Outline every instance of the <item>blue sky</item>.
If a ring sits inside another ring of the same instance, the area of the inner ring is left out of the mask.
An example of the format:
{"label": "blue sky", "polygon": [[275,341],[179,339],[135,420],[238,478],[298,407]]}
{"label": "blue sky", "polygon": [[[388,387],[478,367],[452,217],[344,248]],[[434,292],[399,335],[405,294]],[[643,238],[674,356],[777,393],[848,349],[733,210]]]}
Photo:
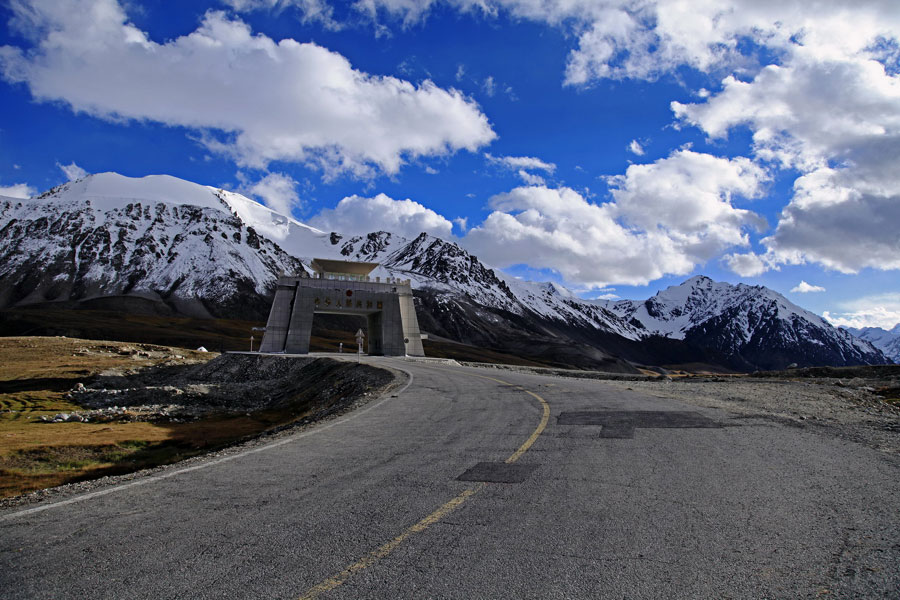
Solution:
{"label": "blue sky", "polygon": [[523,277],[561,282],[587,297],[643,298],[697,273],[732,282],[766,285],[840,324],[888,326],[900,321],[900,84],[898,58],[900,10],[893,2],[825,2],[811,15],[802,2],[733,0],[684,6],[675,2],[491,0],[235,0],[209,1],[17,0],[0,7],[0,193],[25,197],[84,173],[114,171],[131,176],[161,173],[241,191],[313,225],[352,233],[385,227],[411,236],[421,229],[456,240],[486,262]]}

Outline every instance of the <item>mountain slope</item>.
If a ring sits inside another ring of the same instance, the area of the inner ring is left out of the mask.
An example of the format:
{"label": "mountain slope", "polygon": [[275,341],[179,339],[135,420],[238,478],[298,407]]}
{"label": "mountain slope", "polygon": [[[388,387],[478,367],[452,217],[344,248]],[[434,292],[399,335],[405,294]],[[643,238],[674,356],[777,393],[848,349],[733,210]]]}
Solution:
{"label": "mountain slope", "polygon": [[100,174],[61,186],[33,200],[0,198],[0,306],[38,302],[82,300],[99,296],[135,295],[163,301],[178,312],[196,317],[246,312],[254,316],[267,312],[265,297],[272,293],[278,272],[302,272],[302,263],[245,223],[237,213],[245,207],[234,208],[218,191],[163,175],[133,180],[115,174]]}
{"label": "mountain slope", "polygon": [[885,355],[896,363],[900,364],[900,322],[889,331],[879,327],[854,328],[848,327],[845,329],[858,338],[869,342],[874,346],[882,351]]}
{"label": "mountain slope", "polygon": [[833,326],[822,318],[793,304],[783,296],[763,286],[735,285],[715,281],[699,275],[660,292],[646,301],[622,301],[610,303],[609,307],[623,318],[639,324],[645,329],[645,335],[684,340],[688,345],[710,349],[722,355],[732,367],[742,370],[782,368],[793,362],[800,366],[886,363],[886,358],[871,344]]}
{"label": "mountain slope", "polygon": [[336,232],[324,232],[277,213],[242,195],[165,176],[132,178],[106,172],[68,183],[31,200],[0,198],[0,307],[52,301],[73,302],[112,297],[151,299],[176,314],[265,320],[279,273],[302,273],[314,257],[380,262],[376,275],[413,279],[420,322],[426,331],[457,341],[575,366],[634,371],[625,359],[643,364],[718,364],[734,369],[781,368],[791,363],[845,365],[886,361],[879,351],[765,288],[712,282],[707,278],[693,278],[646,301],[606,302],[583,300],[559,285],[521,281],[489,268],[454,242],[425,234],[409,239],[384,231],[348,237]]}

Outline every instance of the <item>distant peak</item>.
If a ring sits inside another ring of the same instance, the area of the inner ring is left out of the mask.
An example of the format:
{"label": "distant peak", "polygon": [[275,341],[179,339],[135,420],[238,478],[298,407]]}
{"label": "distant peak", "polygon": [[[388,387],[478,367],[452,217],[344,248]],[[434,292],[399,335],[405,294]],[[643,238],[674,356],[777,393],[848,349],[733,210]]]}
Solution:
{"label": "distant peak", "polygon": [[703,275],[696,275],[686,280],[682,285],[692,285],[701,284],[716,283],[710,277]]}

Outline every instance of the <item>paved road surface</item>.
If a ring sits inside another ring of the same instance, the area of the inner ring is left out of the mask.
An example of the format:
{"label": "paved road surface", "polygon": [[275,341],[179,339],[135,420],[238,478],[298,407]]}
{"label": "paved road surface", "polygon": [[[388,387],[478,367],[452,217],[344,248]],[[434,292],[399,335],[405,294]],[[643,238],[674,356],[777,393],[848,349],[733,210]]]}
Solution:
{"label": "paved road surface", "polygon": [[[526,598],[900,598],[900,460],[859,445],[762,420],[736,419],[727,414],[617,390],[601,382],[381,359],[414,375],[404,392],[274,447],[165,477],[35,512],[7,511],[0,516],[0,595],[4,598]],[[470,478],[519,481],[502,483],[457,480],[468,471]]]}

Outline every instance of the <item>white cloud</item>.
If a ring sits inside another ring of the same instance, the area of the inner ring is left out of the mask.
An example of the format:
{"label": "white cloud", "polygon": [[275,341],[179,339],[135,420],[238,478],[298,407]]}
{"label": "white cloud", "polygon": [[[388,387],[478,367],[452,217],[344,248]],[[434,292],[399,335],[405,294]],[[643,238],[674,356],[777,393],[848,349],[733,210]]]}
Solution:
{"label": "white cloud", "polygon": [[536,157],[520,156],[501,156],[497,157],[485,152],[485,156],[492,164],[497,164],[509,169],[516,170],[522,169],[527,170],[540,170],[549,173],[553,173],[556,168],[555,164],[546,162]]}
{"label": "white cloud", "polygon": [[[782,65],[769,65],[747,82],[727,76],[722,91],[697,104],[672,104],[674,112],[684,123],[695,125],[714,138],[724,138],[735,127],[748,126],[752,132],[754,152],[759,159],[802,172],[794,183],[794,196],[782,212],[775,233],[760,241],[766,246],[770,265],[814,262],[842,272],[853,273],[867,267],[878,269],[900,269],[900,230],[894,225],[900,218],[900,174],[896,167],[896,156],[900,155],[900,78],[864,49],[850,54],[846,48],[812,44],[792,48]],[[851,49],[858,47],[854,23],[854,28],[848,28]]]}
{"label": "white cloud", "polygon": [[24,183],[20,183],[7,186],[0,186],[0,196],[23,199],[31,198],[37,194],[37,190],[31,186]]}
{"label": "white cloud", "polygon": [[482,88],[487,96],[492,97],[496,94],[496,84],[493,76],[489,76],[483,81]]}
{"label": "white cloud", "polygon": [[544,178],[538,175],[530,173],[522,169],[520,169],[517,173],[520,178],[528,185],[545,185],[546,182]]}
{"label": "white cloud", "polygon": [[473,151],[494,139],[495,134],[476,104],[458,91],[442,89],[429,80],[417,85],[396,78],[370,75],[353,69],[345,57],[312,43],[299,43],[289,38],[278,42],[261,34],[253,34],[248,25],[221,12],[208,12],[195,32],[158,44],[129,22],[121,6],[114,0],[23,0],[12,5],[14,26],[36,46],[26,50],[11,46],[0,47],[0,71],[7,81],[25,83],[39,101],[63,101],[76,111],[112,120],[148,120],[195,129],[209,149],[232,156],[241,166],[263,167],[275,160],[307,163],[322,168],[329,177],[345,172],[368,177],[377,172],[396,173],[407,158],[449,154],[462,149]]}
{"label": "white cloud", "polygon": [[455,223],[460,230],[464,232],[468,230],[468,218],[464,217],[460,217],[453,219],[453,223]]}
{"label": "white cloud", "polygon": [[887,293],[857,299],[840,305],[840,312],[833,314],[827,310],[822,315],[835,326],[862,328],[867,327],[880,327],[889,331],[900,322],[900,293]]}
{"label": "white cloud", "polygon": [[379,13],[402,19],[405,26],[422,21],[434,5],[443,4],[464,12],[476,12],[489,16],[503,11],[515,18],[526,19],[564,28],[577,38],[577,46],[569,53],[565,77],[566,83],[580,85],[602,78],[630,78],[653,79],[682,65],[706,71],[752,67],[756,58],[744,49],[756,45],[766,48],[774,55],[801,44],[823,55],[845,55],[871,47],[878,37],[896,40],[900,24],[900,11],[896,2],[885,0],[848,5],[844,0],[823,0],[812,11],[805,0],[760,1],[756,0],[730,0],[685,2],[678,0],[359,0],[355,5],[376,22]]}
{"label": "white cloud", "polygon": [[455,78],[457,82],[461,82],[463,79],[465,75],[465,67],[463,64],[459,64],[456,71]]}
{"label": "white cloud", "polygon": [[417,237],[422,231],[447,239],[452,239],[452,223],[446,218],[418,203],[408,199],[396,200],[380,192],[377,196],[368,198],[355,195],[343,198],[334,209],[325,209],[308,222],[313,226],[325,231],[336,231],[344,234],[353,235],[382,230],[398,234],[410,238]]}
{"label": "white cloud", "polygon": [[737,253],[729,254],[723,257],[723,261],[730,270],[743,277],[750,277],[757,276],[767,271],[770,267],[764,258],[754,253],[750,252],[741,254]]}
{"label": "white cloud", "polygon": [[333,8],[324,0],[220,0],[237,12],[248,12],[260,10],[271,10],[279,13],[291,6],[298,9],[301,15],[301,19],[304,23],[313,22],[318,22],[327,29],[338,30],[342,26],[333,19]]}
{"label": "white cloud", "polygon": [[494,210],[482,224],[470,230],[464,241],[482,260],[502,268],[522,263],[538,269],[555,269],[568,281],[600,287],[611,281],[636,284],[660,277],[667,267],[653,251],[654,241],[648,235],[633,234],[617,223],[612,206],[591,204],[570,188],[522,187],[492,197],[489,204]]}
{"label": "white cloud", "polygon": [[643,156],[645,152],[641,144],[636,140],[632,140],[629,145],[628,150],[632,153],[638,156]]}
{"label": "white cloud", "polygon": [[463,242],[488,263],[501,267],[523,264],[556,270],[569,282],[595,287],[613,283],[641,285],[667,274],[685,274],[729,247],[748,245],[744,227],[762,225],[761,219],[751,211],[735,208],[731,203],[733,196],[753,197],[759,193],[766,175],[746,159],[722,159],[683,150],[649,165],[631,165],[624,175],[610,178],[615,202],[596,205],[570,188],[522,187],[491,197],[490,205],[493,211],[481,225],[470,230]]}
{"label": "white cloud", "polygon": [[260,198],[266,206],[277,212],[290,217],[295,208],[300,208],[303,204],[297,192],[297,182],[290,176],[280,173],[270,173],[252,185],[246,186],[241,189],[253,196]]}
{"label": "white cloud", "polygon": [[839,169],[822,168],[801,177],[795,182],[793,199],[783,211],[775,233],[760,241],[768,247],[774,261],[789,264],[816,262],[832,269],[847,273],[854,273],[866,267],[882,270],[900,269],[900,228],[896,227],[900,220],[900,188],[884,189],[889,179],[898,175],[891,172],[877,172],[867,181],[861,175],[880,166],[891,169],[897,168],[890,165],[898,154],[890,154],[864,169],[853,168]]}
{"label": "white cloud", "polygon": [[612,292],[608,292],[594,296],[593,300],[616,300],[620,298],[620,296]]}
{"label": "white cloud", "polygon": [[887,73],[881,63],[866,56],[858,56],[824,60],[811,49],[797,48],[784,65],[771,65],[761,70],[751,81],[742,81],[732,76],[724,78],[722,91],[697,104],[671,103],[676,116],[686,122],[701,128],[713,138],[723,138],[736,126],[747,125],[752,129],[755,152],[762,158],[807,171],[825,166],[832,160],[856,162],[867,157],[872,143],[896,143],[900,133],[900,79]]}
{"label": "white cloud", "polygon": [[801,282],[789,291],[795,293],[807,293],[824,292],[827,290],[823,287],[810,284],[801,279]]}
{"label": "white cloud", "polygon": [[646,231],[657,231],[670,238],[689,255],[699,261],[708,260],[725,248],[748,245],[749,241],[745,228],[763,229],[766,220],[751,211],[733,206],[732,197],[754,198],[762,194],[764,182],[769,178],[765,172],[746,158],[725,159],[687,150],[678,150],[668,157],[649,164],[631,164],[623,175],[608,178],[612,194],[616,201],[616,213],[628,224]]}
{"label": "white cloud", "polygon": [[72,181],[86,177],[89,173],[84,169],[79,166],[73,162],[68,165],[64,165],[58,162],[56,165],[65,175],[67,177],[67,181]]}
{"label": "white cloud", "polygon": [[502,13],[567,29],[578,40],[566,64],[565,83],[584,86],[602,78],[652,79],[683,66],[726,76],[718,93],[701,88],[696,95],[706,102],[671,105],[682,124],[697,125],[713,138],[724,138],[735,127],[747,126],[752,130],[755,157],[782,167],[800,169],[793,198],[783,212],[775,232],[765,240],[765,260],[731,259],[731,263],[744,272],[811,261],[848,273],[865,268],[900,269],[900,230],[895,226],[900,199],[896,158],[900,153],[900,77],[897,66],[900,44],[900,3],[888,0],[848,4],[843,0],[823,0],[812,11],[805,0],[731,0],[690,2],[667,0],[365,0],[370,7],[382,7],[387,13],[421,20],[436,3],[489,15]]}

